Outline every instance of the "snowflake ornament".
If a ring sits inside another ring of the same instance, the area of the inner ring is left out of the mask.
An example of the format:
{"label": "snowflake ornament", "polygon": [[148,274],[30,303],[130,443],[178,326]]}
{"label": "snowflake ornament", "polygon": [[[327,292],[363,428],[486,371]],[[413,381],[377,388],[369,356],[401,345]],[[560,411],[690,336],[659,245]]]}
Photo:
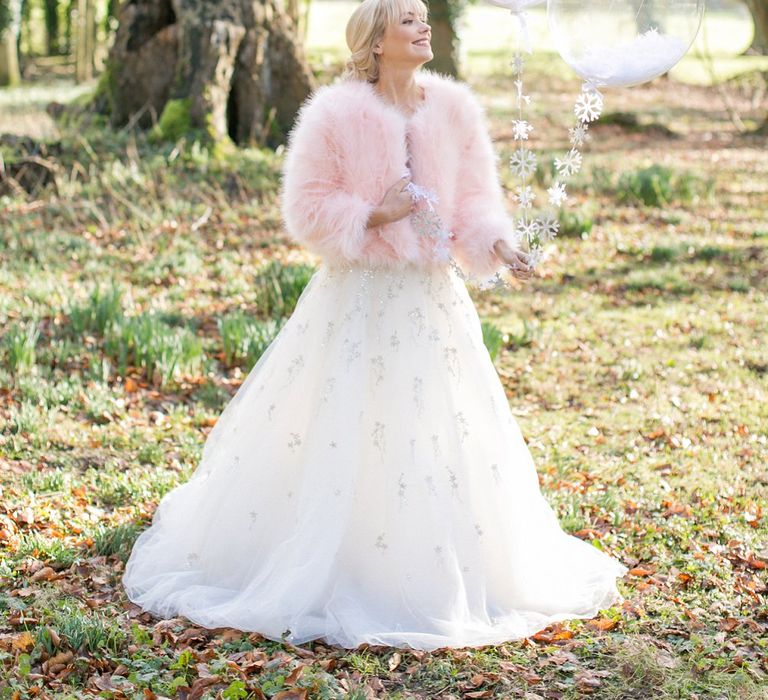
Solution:
{"label": "snowflake ornament", "polygon": [[535,172],[537,165],[537,156],[531,151],[524,148],[519,148],[513,152],[510,158],[510,167],[515,175],[523,179],[527,179]]}
{"label": "snowflake ornament", "polygon": [[579,95],[574,108],[574,112],[580,122],[584,123],[593,121],[599,118],[603,108],[603,100],[601,95],[597,91],[585,90]]}
{"label": "snowflake ornament", "polygon": [[530,186],[522,186],[517,188],[517,192],[515,196],[516,201],[524,208],[531,208],[536,195],[535,194]]}
{"label": "snowflake ornament", "polygon": [[[410,193],[412,201],[416,202],[420,201],[424,201],[427,205],[430,211],[434,211],[434,206],[438,201],[438,196],[433,190],[419,185],[413,182],[409,182],[404,189]],[[403,175],[410,175],[410,171],[409,171]]]}
{"label": "snowflake ornament", "polygon": [[558,158],[555,159],[555,167],[561,177],[569,177],[580,170],[582,162],[582,157],[580,152],[573,147],[562,159]]}
{"label": "snowflake ornament", "polygon": [[528,250],[528,263],[531,268],[535,268],[538,267],[543,258],[543,252],[541,248],[537,247]]}
{"label": "snowflake ornament", "polygon": [[512,122],[513,130],[513,138],[516,140],[528,140],[529,133],[533,130],[533,126],[524,120],[515,120]]}
{"label": "snowflake ornament", "polygon": [[559,222],[553,215],[549,214],[543,218],[539,219],[539,223],[538,232],[540,240],[545,241],[550,241],[555,238],[559,230]]}
{"label": "snowflake ornament", "polygon": [[523,84],[522,80],[517,79],[514,83],[517,91],[517,105],[518,109],[521,109],[524,103],[528,106],[531,102],[531,97],[523,93]]}
{"label": "snowflake ornament", "polygon": [[563,183],[557,182],[547,190],[549,203],[553,206],[557,207],[561,207],[563,203],[567,200],[567,195],[565,186]]}
{"label": "snowflake ornament", "polygon": [[536,220],[529,220],[525,218],[519,218],[517,221],[515,230],[518,237],[529,241],[536,237],[538,230],[538,224]]}
{"label": "snowflake ornament", "polygon": [[413,202],[423,202],[425,206],[418,207],[411,215],[411,220],[416,231],[421,235],[431,238],[434,242],[432,251],[433,259],[440,261],[447,261],[451,259],[449,243],[454,237],[453,233],[446,228],[434,206],[438,201],[438,195],[429,188],[410,182],[404,189],[410,193]]}
{"label": "snowflake ornament", "polygon": [[590,138],[588,134],[588,125],[582,123],[575,127],[569,129],[570,143],[575,147],[582,146]]}

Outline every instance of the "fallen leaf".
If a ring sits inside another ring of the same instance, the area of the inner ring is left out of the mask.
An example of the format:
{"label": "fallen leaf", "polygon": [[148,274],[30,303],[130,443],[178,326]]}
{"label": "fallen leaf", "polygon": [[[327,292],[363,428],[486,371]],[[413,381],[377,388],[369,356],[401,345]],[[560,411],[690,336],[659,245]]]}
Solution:
{"label": "fallen leaf", "polygon": [[607,618],[602,618],[595,620],[589,620],[586,624],[591,627],[599,630],[604,631],[612,629],[617,626],[618,622]]}
{"label": "fallen leaf", "polygon": [[12,643],[12,648],[24,651],[31,649],[34,645],[34,636],[28,631],[24,631],[15,636]]}
{"label": "fallen leaf", "polygon": [[49,581],[58,578],[58,574],[55,570],[48,566],[47,566],[34,573],[30,579],[33,583],[34,582],[41,580]]}
{"label": "fallen leaf", "polygon": [[485,682],[485,678],[483,674],[477,674],[473,675],[468,682],[473,686],[477,687],[481,685]]}
{"label": "fallen leaf", "polygon": [[307,700],[307,689],[305,688],[300,690],[294,689],[281,691],[272,696],[272,700]]}

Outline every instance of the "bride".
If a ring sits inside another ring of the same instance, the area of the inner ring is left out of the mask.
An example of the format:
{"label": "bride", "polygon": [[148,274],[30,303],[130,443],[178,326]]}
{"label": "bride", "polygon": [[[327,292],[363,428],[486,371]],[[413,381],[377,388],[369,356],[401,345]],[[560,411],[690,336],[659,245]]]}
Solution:
{"label": "bride", "polygon": [[420,0],[363,0],[346,25],[350,56],[343,78],[320,88],[303,104],[288,143],[280,194],[287,233],[322,258],[291,316],[230,401],[204,444],[201,461],[190,479],[163,496],[150,526],[136,540],[122,579],[127,594],[135,604],[162,617],[182,616],[206,628],[228,626],[297,644],[318,638],[349,649],[364,643],[429,650],[444,647],[481,646],[527,637],[556,621],[590,617],[623,599],[615,583],[628,569],[615,558],[563,530],[540,490],[536,469],[484,344],[479,319],[464,282],[484,283],[504,269],[523,279],[531,275],[505,204],[484,110],[468,85],[422,68],[432,57],[426,9]]}

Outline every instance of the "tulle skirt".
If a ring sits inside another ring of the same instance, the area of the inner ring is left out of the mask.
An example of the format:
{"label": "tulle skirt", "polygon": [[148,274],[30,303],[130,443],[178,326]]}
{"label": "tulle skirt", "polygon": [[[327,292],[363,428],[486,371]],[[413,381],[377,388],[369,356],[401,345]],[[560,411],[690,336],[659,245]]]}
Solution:
{"label": "tulle skirt", "polygon": [[293,313],[224,410],[204,445],[201,461],[190,479],[163,496],[150,526],[137,537],[122,580],[129,599],[160,617],[182,616],[207,628],[228,626],[297,644],[318,638],[350,649],[362,643],[429,650],[441,647],[483,646],[526,637],[559,620],[593,617],[602,609],[623,601],[615,583],[628,569],[611,555],[563,531],[540,489],[536,469],[483,340],[480,321],[464,283],[450,266],[383,268],[323,264],[312,276]]}

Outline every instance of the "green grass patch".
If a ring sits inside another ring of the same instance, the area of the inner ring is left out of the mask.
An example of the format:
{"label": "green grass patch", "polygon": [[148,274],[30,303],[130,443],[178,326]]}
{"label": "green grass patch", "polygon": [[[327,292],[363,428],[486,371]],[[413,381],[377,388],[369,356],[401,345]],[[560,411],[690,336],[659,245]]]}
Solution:
{"label": "green grass patch", "polygon": [[488,349],[491,359],[495,361],[499,351],[503,347],[504,341],[504,335],[500,329],[494,324],[492,322],[484,321],[481,324],[484,345]]}
{"label": "green grass patch", "polygon": [[703,197],[708,198],[714,194],[714,180],[702,178],[688,171],[678,172],[666,166],[654,164],[649,166],[620,174],[616,188],[616,195],[619,202],[658,207],[673,203],[682,204],[689,204]]}
{"label": "green grass patch", "polygon": [[37,321],[31,320],[24,323],[14,323],[3,337],[3,356],[4,364],[12,374],[27,372],[35,366],[37,354],[37,344],[40,337],[40,331]]}
{"label": "green grass patch", "polygon": [[260,312],[270,317],[285,317],[291,315],[299,299],[315,270],[311,265],[284,265],[277,261],[270,261],[264,268],[259,271],[254,281],[256,292],[256,303]]}
{"label": "green grass patch", "polygon": [[258,360],[280,331],[283,321],[278,319],[269,319],[264,321],[253,318],[242,312],[235,312],[217,321],[222,343],[225,363],[229,366],[241,365],[249,371]]}

